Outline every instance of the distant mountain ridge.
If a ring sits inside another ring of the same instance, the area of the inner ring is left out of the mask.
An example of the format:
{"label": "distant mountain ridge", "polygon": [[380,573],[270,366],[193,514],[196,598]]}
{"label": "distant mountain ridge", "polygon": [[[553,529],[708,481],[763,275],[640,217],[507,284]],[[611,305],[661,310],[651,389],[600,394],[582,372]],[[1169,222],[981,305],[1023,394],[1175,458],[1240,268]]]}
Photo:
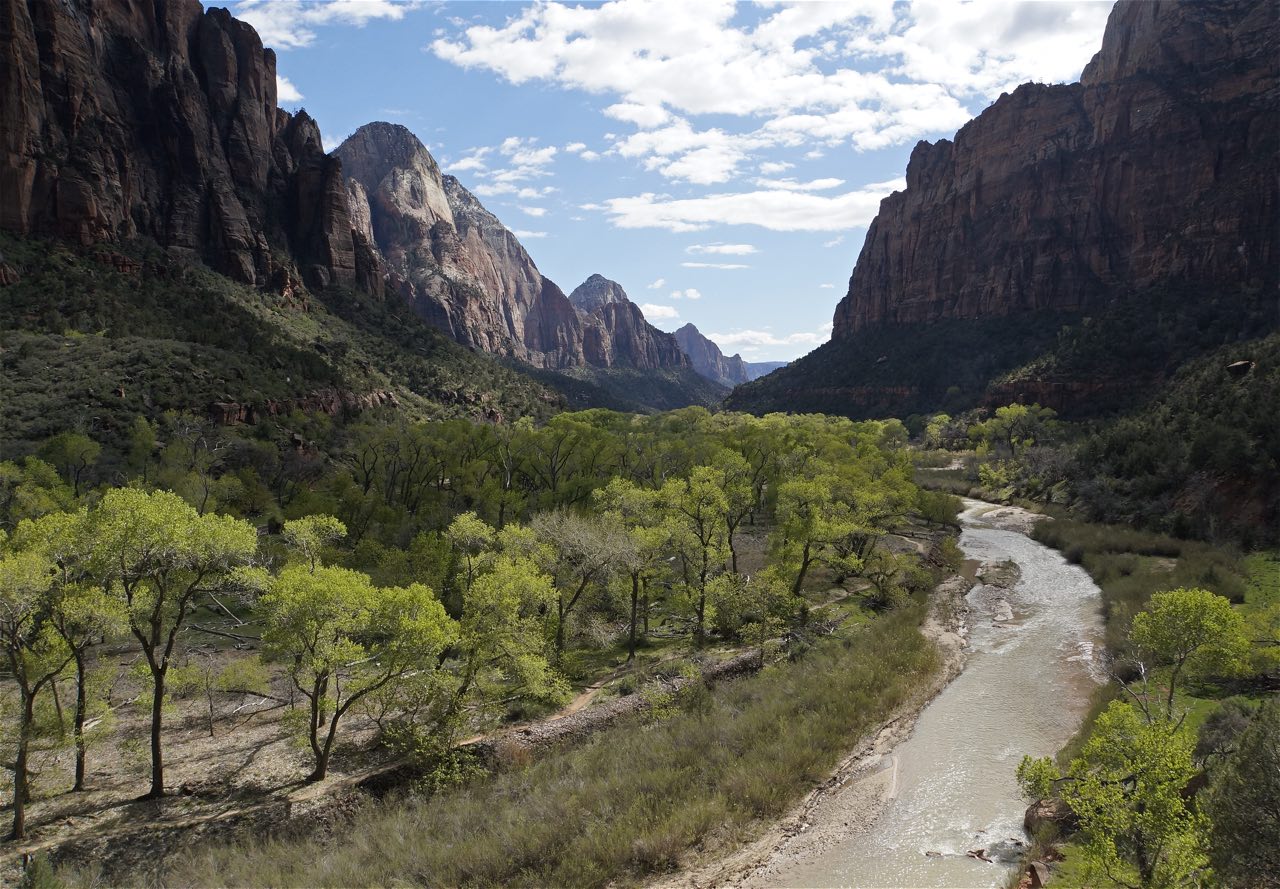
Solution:
{"label": "distant mountain ridge", "polygon": [[1245,0],[1198,3],[1120,0],[1111,12],[1100,49],[1076,84],[1026,84],[1001,97],[949,140],[917,144],[908,164],[905,189],[886,197],[868,231],[846,295],[835,309],[832,341],[775,375],[735,391],[728,405],[755,410],[820,410],[857,416],[967,407],[1016,399],[1040,400],[1068,413],[1089,412],[1137,397],[1192,354],[1276,327],[1280,268],[1280,73],[1276,55],[1280,32],[1275,4]]}
{"label": "distant mountain ridge", "polygon": [[[627,394],[607,391],[621,376],[594,378],[591,373],[620,361],[636,374],[656,375],[643,385],[624,383],[631,393],[653,392],[662,406],[717,403],[724,392],[696,375],[673,341],[664,346],[634,309],[616,310],[586,322],[555,283],[543,277],[517,238],[453,177],[444,176],[427,150],[404,128],[382,123],[360,129],[333,155],[323,150],[319,124],[302,111],[292,114],[277,107],[276,58],[249,24],[194,0],[137,3],[132,0],[0,0],[0,230],[22,239],[53,238],[99,254],[94,245],[113,243],[123,267],[145,254],[159,276],[199,263],[260,292],[266,306],[278,298],[305,313],[309,305],[365,305],[365,315],[396,326],[401,296],[431,325],[472,350],[522,363],[493,377],[512,381],[528,368],[583,369],[576,380],[544,378],[579,406],[608,402],[636,410],[653,407]],[[273,335],[269,321],[253,313],[237,315],[248,341]],[[389,329],[384,353],[370,343],[367,353],[392,362],[409,339]],[[39,264],[25,251],[23,269],[0,260],[0,288]],[[114,318],[127,318],[126,289],[112,294]],[[449,364],[471,364],[451,349],[441,349]],[[185,326],[172,332],[179,342],[192,333]],[[148,245],[164,248],[158,260]]]}
{"label": "distant mountain ridge", "polygon": [[673,334],[684,353],[689,356],[695,370],[707,378],[731,388],[737,385],[752,381],[777,369],[786,366],[787,362],[747,362],[737,354],[726,357],[715,343],[706,337],[691,323],[686,323]]}

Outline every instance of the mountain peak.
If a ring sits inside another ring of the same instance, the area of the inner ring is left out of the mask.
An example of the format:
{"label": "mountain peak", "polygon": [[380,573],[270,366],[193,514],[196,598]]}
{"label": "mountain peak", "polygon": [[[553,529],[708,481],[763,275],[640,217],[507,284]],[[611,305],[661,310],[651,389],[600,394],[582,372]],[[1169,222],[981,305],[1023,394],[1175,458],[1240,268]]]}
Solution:
{"label": "mountain peak", "polygon": [[569,298],[575,307],[586,313],[590,313],[608,304],[629,303],[629,298],[621,285],[597,273],[593,274],[570,294]]}

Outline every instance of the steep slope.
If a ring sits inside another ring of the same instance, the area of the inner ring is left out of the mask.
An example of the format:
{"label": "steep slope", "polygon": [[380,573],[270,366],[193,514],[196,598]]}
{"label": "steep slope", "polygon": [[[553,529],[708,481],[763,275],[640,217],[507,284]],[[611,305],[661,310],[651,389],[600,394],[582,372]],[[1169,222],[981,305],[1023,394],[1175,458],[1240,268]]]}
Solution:
{"label": "steep slope", "polygon": [[375,244],[384,259],[388,281],[431,323],[459,342],[493,354],[510,356],[539,367],[567,367],[582,363],[581,334],[576,315],[559,288],[543,277],[519,241],[453,177],[443,177],[435,160],[412,132],[402,126],[377,121],[360,128],[334,152],[346,172],[353,217],[359,230]]}
{"label": "steep slope", "polygon": [[1072,413],[1097,409],[1099,387],[1116,386],[1135,396],[1191,353],[1275,326],[1280,249],[1277,244],[1280,89],[1275,51],[1280,36],[1274,4],[1237,0],[1208,4],[1121,0],[1110,15],[1101,49],[1075,85],[1027,84],[1002,97],[949,140],[917,145],[907,169],[907,188],[886,198],[870,228],[846,295],[835,311],[833,342],[765,382],[735,393],[733,403],[759,410],[785,407],[832,410],[852,415],[931,409],[945,397],[955,406],[1021,394],[1044,394]]}
{"label": "steep slope", "polygon": [[193,257],[239,281],[282,291],[293,287],[299,271],[310,286],[348,285],[376,293],[382,283],[367,243],[352,233],[340,164],[323,152],[318,125],[303,112],[293,116],[277,107],[275,58],[251,27],[218,8],[205,10],[198,0],[140,3],[123,0],[2,0],[0,14],[0,228],[21,235],[53,236],[81,243],[146,236],[180,256]]}
{"label": "steep slope", "polygon": [[639,307],[631,302],[620,285],[595,273],[569,295],[569,302],[579,311],[584,334],[583,347],[588,364],[598,367],[626,366],[641,369],[676,369],[690,367],[689,360],[679,347],[673,335],[659,330],[648,323]]}
{"label": "steep slope", "polygon": [[[294,411],[338,416],[390,407],[409,418],[460,416],[493,420],[523,416],[544,417],[570,403],[553,388],[450,341],[399,300],[378,299],[351,289],[331,288],[316,294],[274,295],[234,282],[196,263],[177,260],[157,247],[96,245],[81,247],[0,234],[0,265],[7,270],[0,291],[0,451],[10,456],[57,432],[81,428],[103,442],[122,442],[137,415],[155,418],[167,410],[187,410],[223,423],[255,423],[273,418],[304,430],[311,421],[289,417]],[[606,394],[590,388],[574,395],[576,404],[602,402]]]}
{"label": "steep slope", "polygon": [[786,365],[788,362],[747,362],[737,354],[726,357],[714,342],[703,336],[695,325],[688,323],[677,330],[674,334],[681,349],[690,359],[695,370],[706,378],[731,388],[758,378]]}

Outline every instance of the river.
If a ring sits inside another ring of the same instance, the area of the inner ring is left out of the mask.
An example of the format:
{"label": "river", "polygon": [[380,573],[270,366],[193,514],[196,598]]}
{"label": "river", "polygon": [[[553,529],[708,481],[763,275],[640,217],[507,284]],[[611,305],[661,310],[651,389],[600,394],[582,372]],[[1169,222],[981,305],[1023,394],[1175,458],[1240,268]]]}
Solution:
{"label": "river", "polygon": [[[971,608],[969,657],[963,671],[922,712],[910,737],[882,761],[890,799],[868,830],[843,837],[815,856],[769,874],[767,885],[826,887],[995,887],[1004,884],[1025,839],[1021,823],[1026,806],[1013,775],[1022,755],[1050,756],[1060,749],[1080,725],[1098,677],[1092,651],[1101,631],[1098,590],[1085,571],[1018,531],[1002,530],[983,518],[996,507],[967,499],[962,516],[961,548],[968,559],[994,563],[1012,560],[1020,567],[1021,578],[1007,591],[980,583],[967,596]],[[970,851],[983,850],[990,862],[969,856]]]}

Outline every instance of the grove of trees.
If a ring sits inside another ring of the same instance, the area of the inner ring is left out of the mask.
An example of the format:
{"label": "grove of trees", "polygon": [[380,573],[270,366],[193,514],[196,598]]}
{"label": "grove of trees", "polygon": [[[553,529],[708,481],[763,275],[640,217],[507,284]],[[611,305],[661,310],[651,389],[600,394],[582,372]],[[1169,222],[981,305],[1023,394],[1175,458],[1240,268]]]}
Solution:
{"label": "grove of trees", "polygon": [[[911,516],[955,516],[947,495],[923,492],[912,483],[901,423],[851,422],[819,416],[755,418],[693,409],[641,418],[598,410],[556,416],[542,426],[362,419],[344,423],[303,415],[255,428],[215,428],[189,415],[168,415],[157,425],[139,417],[125,445],[105,448],[83,433],[60,435],[35,454],[0,464],[0,633],[14,707],[7,762],[14,779],[13,837],[24,835],[33,745],[74,747],[76,791],[86,787],[86,715],[96,707],[93,676],[101,651],[137,654],[149,717],[150,798],[166,794],[166,715],[195,643],[209,647],[250,640],[269,669],[299,696],[289,718],[311,753],[310,781],[323,780],[352,712],[370,714],[432,750],[447,749],[477,715],[501,700],[563,701],[580,646],[591,646],[593,629],[603,625],[631,659],[650,639],[652,620],[693,646],[761,637],[807,617],[806,583],[820,566],[836,580],[865,574],[867,607],[890,608],[912,580],[910,564],[879,545],[882,537]],[[202,675],[212,732],[215,679],[209,666]],[[762,542],[745,562],[742,549],[746,527]],[[75,711],[63,714],[63,688],[74,687]],[[234,633],[211,626],[218,615],[234,618]]]}

